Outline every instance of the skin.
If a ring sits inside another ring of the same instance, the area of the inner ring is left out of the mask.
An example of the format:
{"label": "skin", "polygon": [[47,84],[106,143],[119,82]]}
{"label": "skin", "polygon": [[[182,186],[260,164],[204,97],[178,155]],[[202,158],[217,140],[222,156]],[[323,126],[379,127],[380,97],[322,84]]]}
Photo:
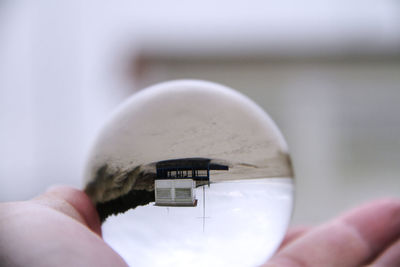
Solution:
{"label": "skin", "polygon": [[[100,222],[95,209],[88,197],[82,191],[69,187],[56,187],[34,199],[27,201],[0,204],[0,266],[128,266],[121,257],[102,240]],[[357,208],[329,222],[315,228],[299,227],[290,230],[276,254],[263,266],[285,266],[289,267],[308,266],[338,266],[342,267],[371,265],[376,266],[400,266],[400,199],[385,199],[376,201]]]}
{"label": "skin", "polygon": [[309,266],[336,266],[340,267],[353,266],[400,266],[400,199],[382,199],[359,207],[329,222],[314,228],[296,228],[289,231],[277,253],[263,267],[282,266],[292,267]]}

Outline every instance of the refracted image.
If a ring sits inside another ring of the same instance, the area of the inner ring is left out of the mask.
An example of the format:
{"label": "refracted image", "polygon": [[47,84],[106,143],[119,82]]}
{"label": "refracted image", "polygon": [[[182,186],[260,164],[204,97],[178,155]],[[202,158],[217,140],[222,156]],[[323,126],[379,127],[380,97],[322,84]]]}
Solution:
{"label": "refracted image", "polygon": [[[210,173],[217,170],[222,171],[229,171],[229,166],[225,163],[217,163],[211,159],[201,158],[184,158],[161,161],[154,164],[149,164],[143,168],[146,171],[138,171],[142,168],[134,168],[132,171],[128,171],[123,175],[119,173],[120,187],[124,187],[131,186],[129,192],[97,203],[96,207],[99,213],[101,220],[104,221],[109,215],[127,211],[140,205],[145,205],[155,201],[155,206],[188,207],[197,205],[196,192],[195,188],[205,185],[211,186]],[[98,170],[95,182],[88,184],[86,191],[90,196],[96,195],[96,190],[100,188],[109,189],[113,187],[107,187],[107,183],[116,179],[109,173],[107,173],[106,165]],[[114,190],[108,192],[115,196]],[[107,191],[102,194],[107,195]]]}
{"label": "refracted image", "polygon": [[279,246],[290,220],[293,198],[293,176],[289,154],[284,140],[275,124],[264,111],[248,98],[226,87],[209,82],[184,80],[164,83],[144,90],[132,96],[109,118],[96,140],[90,155],[85,173],[86,185],[85,190],[95,204],[103,223],[103,237],[130,265],[144,266],[254,266],[263,263]]}

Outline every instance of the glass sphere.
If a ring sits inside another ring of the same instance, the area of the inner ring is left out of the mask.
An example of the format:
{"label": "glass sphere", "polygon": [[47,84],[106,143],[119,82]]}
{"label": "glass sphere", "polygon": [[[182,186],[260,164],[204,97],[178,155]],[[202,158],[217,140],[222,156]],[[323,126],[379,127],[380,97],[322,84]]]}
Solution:
{"label": "glass sphere", "polygon": [[254,266],[264,263],[277,249],[285,234],[292,212],[294,183],[292,169],[286,144],[276,125],[260,107],[243,95],[227,87],[206,81],[181,80],[162,83],[140,91],[129,98],[109,117],[96,139],[89,156],[85,172],[85,190],[95,205],[103,222],[103,238],[112,247],[132,266]]}

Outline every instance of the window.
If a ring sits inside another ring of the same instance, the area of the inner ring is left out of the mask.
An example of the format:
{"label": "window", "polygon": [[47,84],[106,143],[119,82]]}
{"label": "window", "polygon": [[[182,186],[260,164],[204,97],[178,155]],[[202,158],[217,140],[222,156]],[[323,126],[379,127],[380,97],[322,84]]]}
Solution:
{"label": "window", "polygon": [[177,172],[173,170],[174,171],[168,171],[168,177],[174,178],[177,177]]}
{"label": "window", "polygon": [[199,177],[207,177],[207,170],[196,170],[196,176]]}
{"label": "window", "polygon": [[162,199],[170,199],[172,198],[171,189],[169,188],[157,188],[156,190],[157,198]]}
{"label": "window", "polygon": [[175,191],[175,197],[177,200],[180,199],[191,199],[191,188],[176,188]]}

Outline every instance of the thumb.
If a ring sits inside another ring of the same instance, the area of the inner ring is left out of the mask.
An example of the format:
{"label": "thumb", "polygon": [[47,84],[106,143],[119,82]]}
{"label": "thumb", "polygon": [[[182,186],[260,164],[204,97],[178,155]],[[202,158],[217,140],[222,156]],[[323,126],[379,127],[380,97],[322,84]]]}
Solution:
{"label": "thumb", "polygon": [[97,212],[93,204],[87,195],[82,191],[72,187],[66,186],[56,186],[50,188],[43,194],[33,199],[34,202],[47,206],[67,215],[85,225],[94,232],[100,236],[101,236],[101,225],[99,217]]}

